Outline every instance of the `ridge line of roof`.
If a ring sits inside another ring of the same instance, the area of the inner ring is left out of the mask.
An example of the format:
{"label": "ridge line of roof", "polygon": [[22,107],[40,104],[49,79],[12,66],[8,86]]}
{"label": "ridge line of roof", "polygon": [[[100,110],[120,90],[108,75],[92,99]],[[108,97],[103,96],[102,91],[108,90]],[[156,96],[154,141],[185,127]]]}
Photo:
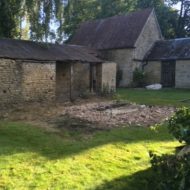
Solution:
{"label": "ridge line of roof", "polygon": [[91,20],[88,20],[81,23],[80,25],[92,23],[92,22],[103,21],[118,17],[123,17],[130,16],[134,14],[141,13],[139,12],[144,12],[150,10],[150,14],[154,9],[155,8],[148,8],[144,9],[140,9],[135,11],[129,12],[128,12],[125,14],[120,14],[108,17]]}

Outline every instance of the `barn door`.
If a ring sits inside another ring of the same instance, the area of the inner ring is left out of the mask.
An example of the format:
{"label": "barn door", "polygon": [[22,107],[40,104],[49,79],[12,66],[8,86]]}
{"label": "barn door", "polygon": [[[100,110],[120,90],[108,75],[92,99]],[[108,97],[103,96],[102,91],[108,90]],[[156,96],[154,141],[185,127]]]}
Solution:
{"label": "barn door", "polygon": [[175,66],[176,68],[175,64],[176,65],[175,61],[165,61],[163,62],[162,63],[162,79],[161,79],[163,87],[175,87]]}

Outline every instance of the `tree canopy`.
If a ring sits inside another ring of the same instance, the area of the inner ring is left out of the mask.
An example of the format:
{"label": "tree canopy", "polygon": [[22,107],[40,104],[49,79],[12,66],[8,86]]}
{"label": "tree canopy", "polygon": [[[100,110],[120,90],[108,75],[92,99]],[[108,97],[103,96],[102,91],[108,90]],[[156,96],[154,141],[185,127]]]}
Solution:
{"label": "tree canopy", "polygon": [[[44,41],[50,41],[54,39],[58,41],[63,39],[64,34],[68,37],[73,35],[76,29],[80,24],[82,22],[89,20],[99,19],[122,14],[126,14],[133,11],[150,7],[154,7],[158,18],[163,35],[166,38],[185,37],[190,36],[190,4],[189,0],[80,0],[82,1],[76,0],[0,0],[0,37],[15,38],[20,38],[22,39],[28,36],[33,40]],[[181,3],[181,7],[180,12],[171,7],[178,3]]]}
{"label": "tree canopy", "polygon": [[[21,30],[23,29],[23,23],[29,25],[30,38],[34,40],[46,41],[49,38],[57,36],[60,37],[62,33],[63,18],[64,2],[63,0],[0,0],[0,37],[17,38],[22,38],[22,34]],[[57,30],[53,32],[50,26],[52,21],[56,24]]]}

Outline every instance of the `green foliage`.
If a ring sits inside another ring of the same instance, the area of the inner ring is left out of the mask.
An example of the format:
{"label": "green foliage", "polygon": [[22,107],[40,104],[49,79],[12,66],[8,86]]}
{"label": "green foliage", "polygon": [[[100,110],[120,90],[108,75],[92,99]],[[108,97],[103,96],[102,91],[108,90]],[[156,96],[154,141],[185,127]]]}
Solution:
{"label": "green foliage", "polygon": [[63,24],[65,34],[68,36],[69,36],[73,35],[74,31],[78,28],[79,24],[87,20],[91,20],[95,18],[95,16],[97,9],[96,2],[94,1],[87,0],[83,1],[75,0],[69,0],[68,4],[65,8],[64,13],[64,26]]}
{"label": "green foliage", "polygon": [[180,141],[181,142],[185,141],[188,144],[190,144],[190,108],[182,107],[184,108],[179,109],[172,118],[170,118],[169,122],[169,126],[168,126],[170,133],[174,135],[174,137]]}
{"label": "green foliage", "polygon": [[154,7],[158,20],[163,35],[166,39],[175,38],[176,36],[177,25],[178,19],[179,16],[177,11],[173,9],[170,5],[166,5],[163,0],[139,0],[137,4],[137,7],[141,9],[144,8]]}
{"label": "green foliage", "polygon": [[183,157],[178,157],[174,155],[173,156],[169,155],[157,156],[151,153],[150,154],[152,167],[154,171],[154,173],[151,180],[152,186],[156,190],[189,190],[190,184],[190,154],[188,154]]}
{"label": "green foliage", "polygon": [[[23,17],[27,16],[28,17],[28,21],[30,25],[30,38],[34,40],[43,41],[47,41],[49,36],[51,38],[56,38],[56,34],[59,39],[63,38],[62,37],[62,31],[61,33],[63,21],[63,16],[64,4],[62,0],[35,0],[25,0],[27,1],[23,1],[23,6],[24,12]],[[52,21],[58,25],[58,29],[56,31],[52,31],[50,27],[50,24]]]}
{"label": "green foliage", "polygon": [[19,33],[18,32],[18,25],[17,27],[18,21],[18,16],[21,4],[21,0],[1,0],[0,3],[0,35],[1,39],[3,37],[9,38],[18,37]]}
{"label": "green foliage", "polygon": [[[62,0],[7,0],[0,0],[0,37],[15,38],[23,38],[23,31],[24,29],[22,25],[25,21],[27,26],[29,24],[30,38],[34,40],[45,41],[49,38],[57,38],[55,37],[62,38],[62,33],[63,15],[64,5]],[[50,22],[53,21],[58,24],[58,28],[56,31],[52,31],[50,27]]]}
{"label": "green foliage", "polygon": [[155,11],[164,37],[169,38],[173,38],[177,36],[177,29],[179,16],[178,12],[170,6],[174,4],[165,4],[163,0],[94,0],[92,1],[88,0],[84,1],[70,0],[68,4],[65,9],[64,15],[65,19],[64,25],[63,27],[67,36],[72,36],[80,24],[85,21],[90,20],[99,19],[122,14],[126,14],[132,11],[148,8],[155,8]]}
{"label": "green foliage", "polygon": [[135,87],[144,87],[146,84],[146,79],[147,77],[145,72],[137,68],[136,68],[133,73],[133,82]]}
{"label": "green foliage", "polygon": [[[166,155],[161,156],[157,156],[151,153],[150,153],[152,168],[154,170],[154,174],[151,180],[152,181],[154,182],[153,186],[155,187],[155,190],[189,190],[190,188],[190,154],[188,151],[184,151],[184,149],[182,149],[183,155],[180,151],[180,155],[177,151],[176,154],[172,156]],[[169,120],[169,130],[171,134],[181,142],[185,141],[188,144],[190,144],[190,108],[189,108],[184,107],[176,111],[175,115],[171,118]]]}
{"label": "green foliage", "polygon": [[72,36],[81,23],[85,21],[97,19],[100,19],[121,14],[126,14],[126,13],[134,10],[136,0],[88,0],[82,1],[74,0],[70,0],[68,4],[65,9],[64,16],[65,20],[64,25],[64,30],[67,36]]}

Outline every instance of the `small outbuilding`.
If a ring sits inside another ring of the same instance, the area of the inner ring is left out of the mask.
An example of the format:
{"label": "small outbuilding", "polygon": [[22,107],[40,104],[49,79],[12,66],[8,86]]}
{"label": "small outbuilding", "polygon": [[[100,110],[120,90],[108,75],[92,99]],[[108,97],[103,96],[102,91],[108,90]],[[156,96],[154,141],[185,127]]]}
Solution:
{"label": "small outbuilding", "polygon": [[[105,63],[96,56],[96,51],[85,47],[74,45],[62,45],[19,40],[1,39],[0,42],[0,104],[6,105],[15,103],[43,101],[49,102],[52,101],[63,101],[72,100],[88,92],[101,92],[106,84],[109,91],[115,91],[116,64],[112,63]],[[108,77],[104,78],[105,72],[110,76]],[[111,73],[109,67],[114,68]]]}
{"label": "small outbuilding", "polygon": [[148,53],[145,57],[144,61],[145,61],[143,68],[147,73],[149,77],[149,83],[160,83],[165,87],[186,88],[190,88],[190,38],[181,38],[183,39],[163,40],[156,42],[152,49]]}

